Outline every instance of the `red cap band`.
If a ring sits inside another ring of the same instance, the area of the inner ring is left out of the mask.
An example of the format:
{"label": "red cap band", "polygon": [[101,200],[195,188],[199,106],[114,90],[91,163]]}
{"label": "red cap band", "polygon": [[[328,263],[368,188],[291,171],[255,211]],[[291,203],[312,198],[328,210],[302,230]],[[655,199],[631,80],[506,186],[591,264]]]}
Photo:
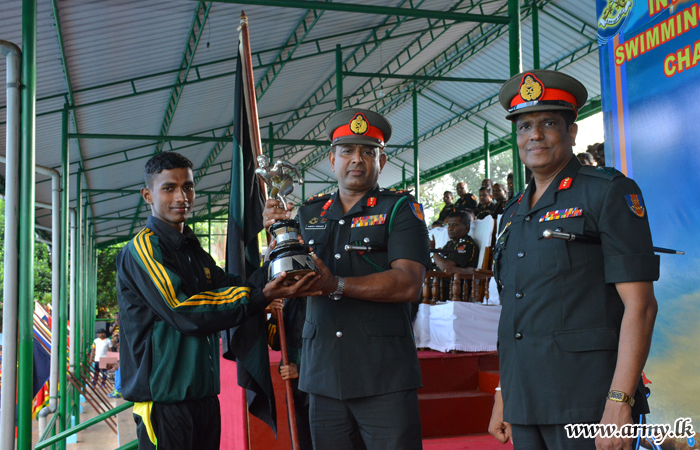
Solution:
{"label": "red cap band", "polygon": [[340,137],[351,136],[365,136],[377,139],[384,143],[384,135],[380,129],[369,124],[365,117],[362,113],[358,113],[353,118],[351,122],[345,125],[338,127],[333,133],[333,141]]}
{"label": "red cap band", "polygon": [[[563,90],[552,88],[547,88],[541,98],[535,101],[563,101],[572,104],[575,108],[579,108],[578,107],[575,96],[568,92]],[[511,104],[511,108],[526,102],[519,94],[512,99]]]}

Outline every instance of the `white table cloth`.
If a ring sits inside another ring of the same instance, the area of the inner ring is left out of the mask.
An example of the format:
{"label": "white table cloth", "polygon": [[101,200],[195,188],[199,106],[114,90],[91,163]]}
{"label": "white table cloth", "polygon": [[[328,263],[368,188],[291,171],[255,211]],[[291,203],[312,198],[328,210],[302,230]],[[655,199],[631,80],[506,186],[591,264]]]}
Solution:
{"label": "white table cloth", "polygon": [[[449,302],[432,305],[421,305],[424,309],[424,313],[429,310],[429,319],[428,323],[430,340],[426,345],[424,340],[426,327],[424,318],[422,318],[419,327],[422,345],[417,346],[424,347],[443,352],[454,350],[471,352],[496,351],[498,321],[500,316],[501,306],[495,306],[472,303],[447,301]],[[419,334],[415,333],[417,342]]]}

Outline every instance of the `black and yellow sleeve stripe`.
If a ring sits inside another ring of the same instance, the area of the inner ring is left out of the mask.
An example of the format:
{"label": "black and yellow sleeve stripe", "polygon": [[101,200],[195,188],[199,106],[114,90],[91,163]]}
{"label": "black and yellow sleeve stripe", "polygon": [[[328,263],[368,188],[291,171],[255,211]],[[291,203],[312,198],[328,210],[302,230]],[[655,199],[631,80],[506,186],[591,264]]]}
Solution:
{"label": "black and yellow sleeve stripe", "polygon": [[162,265],[162,256],[158,247],[153,245],[151,238],[154,234],[150,229],[144,228],[132,241],[132,253],[139,265],[145,269],[154,284],[169,307],[173,309],[185,306],[220,305],[228,305],[242,299],[250,297],[250,287],[230,287],[217,290],[201,292],[188,298],[179,290],[180,284],[180,278]]}

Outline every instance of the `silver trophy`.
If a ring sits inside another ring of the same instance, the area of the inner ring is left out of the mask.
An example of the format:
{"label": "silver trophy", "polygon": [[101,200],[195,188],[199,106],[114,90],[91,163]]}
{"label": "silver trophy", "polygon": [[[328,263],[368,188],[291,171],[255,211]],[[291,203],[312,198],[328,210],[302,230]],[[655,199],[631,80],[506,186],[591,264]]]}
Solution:
{"label": "silver trophy", "polygon": [[[270,226],[269,230],[276,242],[276,246],[270,254],[270,264],[268,270],[268,279],[272,281],[280,272],[286,272],[289,277],[300,277],[312,271],[319,272],[319,270],[305,245],[300,243],[298,239],[300,235],[300,224],[294,219],[285,219],[277,222]],[[271,168],[268,156],[261,155],[257,157],[258,163],[256,173],[267,185],[269,189],[269,198],[281,201],[286,210],[287,204],[286,196],[294,190],[294,179],[292,174],[296,175],[297,183],[303,184],[303,177],[296,166],[286,161],[277,160]]]}

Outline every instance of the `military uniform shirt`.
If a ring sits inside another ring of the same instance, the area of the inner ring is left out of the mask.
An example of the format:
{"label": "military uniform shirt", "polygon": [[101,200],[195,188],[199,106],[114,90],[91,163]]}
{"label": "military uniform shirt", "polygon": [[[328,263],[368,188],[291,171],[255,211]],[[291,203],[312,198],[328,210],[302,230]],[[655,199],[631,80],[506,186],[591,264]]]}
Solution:
{"label": "military uniform shirt", "polygon": [[479,250],[478,246],[474,240],[469,236],[467,235],[459,240],[451,240],[447,242],[443,249],[454,250],[465,250],[465,253],[450,253],[445,255],[445,259],[446,259],[455,263],[458,268],[465,268],[469,267],[476,268],[478,264]]}
{"label": "military uniform shirt", "polygon": [[[535,187],[533,179],[523,194],[509,203],[501,220],[494,255],[496,278],[502,285],[500,296],[502,308],[498,332],[498,346],[505,422],[524,425],[597,422],[601,419],[615,368],[620,330],[624,307],[614,283],[658,280],[660,258],[654,254],[646,210],[640,217],[627,205],[626,196],[642,196],[636,183],[613,169],[581,165],[574,156],[555,178],[533,208],[529,206]],[[600,239],[601,245],[542,238],[545,228]],[[640,380],[632,417],[648,411]]]}
{"label": "military uniform shirt", "polygon": [[474,210],[477,206],[477,200],[475,196],[471,193],[467,193],[463,198],[460,197],[455,204],[456,210],[468,210],[466,209]]}
{"label": "military uniform shirt", "polygon": [[445,205],[440,212],[437,220],[441,221],[442,223],[446,223],[447,218],[452,212],[456,211],[456,207],[453,203],[449,205]]}
{"label": "military uniform shirt", "polygon": [[[410,316],[410,303],[419,298],[405,298],[406,303],[383,303],[346,297],[334,302],[327,296],[308,297],[301,359],[300,390],[341,400],[385,394],[421,387],[422,383]],[[323,261],[334,275],[347,277],[367,275],[390,269],[391,262],[398,259],[407,259],[430,267],[428,235],[420,206],[411,195],[374,187],[344,215],[338,192],[307,201],[299,210],[300,228],[305,241]],[[347,252],[343,247],[348,244],[369,245],[375,247],[383,247],[387,250],[367,253]],[[398,210],[391,212],[400,200]],[[393,229],[389,233],[390,221]]]}
{"label": "military uniform shirt", "polygon": [[477,221],[486,217],[486,216],[493,215],[496,210],[497,206],[496,202],[492,200],[491,202],[486,205],[479,204],[474,211]]}

